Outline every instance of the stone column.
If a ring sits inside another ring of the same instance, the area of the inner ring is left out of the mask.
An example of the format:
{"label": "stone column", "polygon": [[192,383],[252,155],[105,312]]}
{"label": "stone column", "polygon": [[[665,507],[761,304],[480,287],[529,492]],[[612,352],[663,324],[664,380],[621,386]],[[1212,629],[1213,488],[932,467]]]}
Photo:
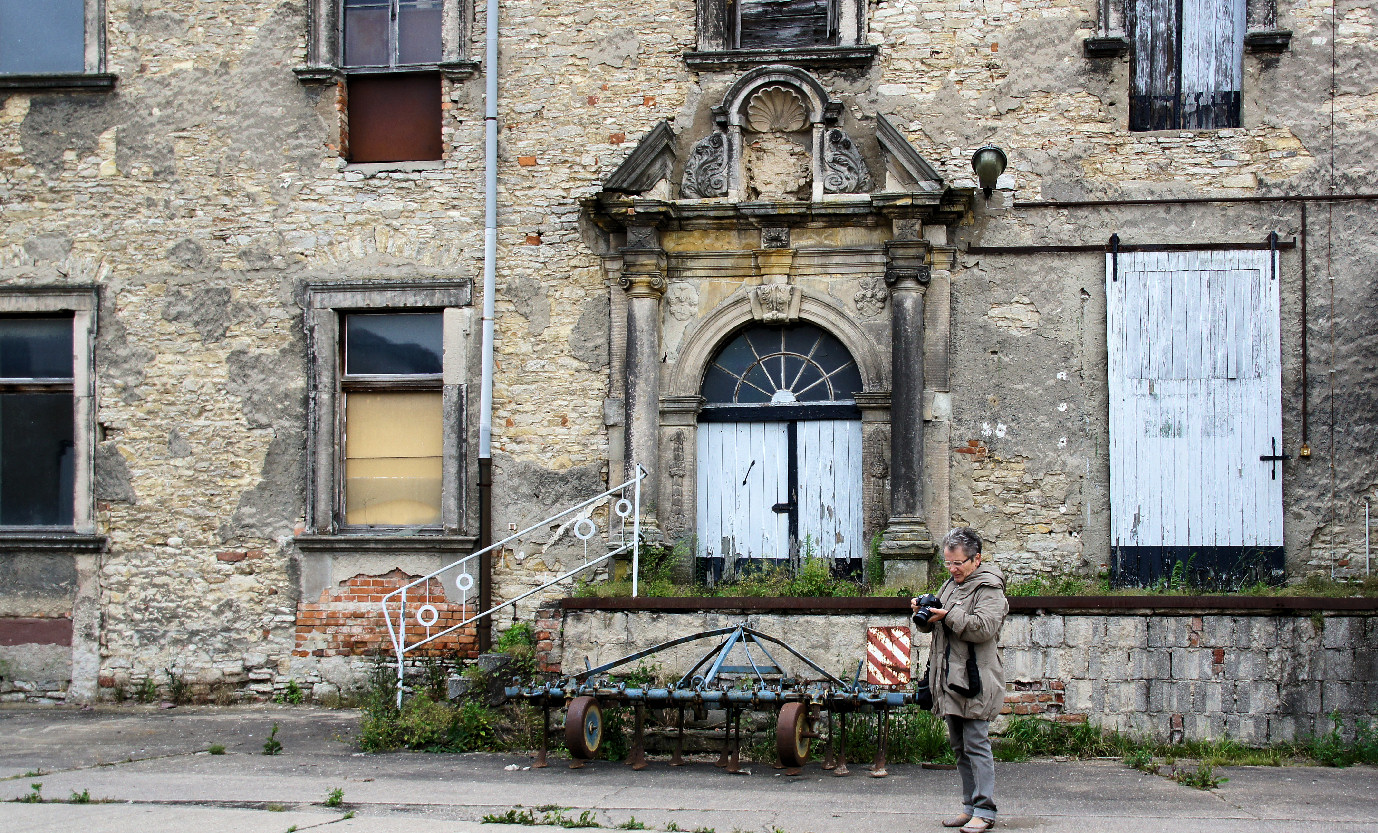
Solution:
{"label": "stone column", "polygon": [[907,585],[916,589],[926,584],[929,561],[936,549],[924,517],[923,491],[924,427],[924,295],[931,273],[925,261],[929,243],[921,240],[898,240],[887,244],[888,264],[885,279],[891,289],[892,339],[891,446],[890,477],[891,517],[879,548],[885,563],[886,584]]}
{"label": "stone column", "polygon": [[659,246],[655,229],[642,227],[628,230],[629,246],[622,249],[623,267],[620,283],[627,294],[627,313],[625,371],[625,469],[627,479],[634,475],[638,464],[649,473],[641,488],[643,531],[651,538],[659,538],[659,530],[655,520],[659,480],[657,475],[658,463],[661,299],[666,289],[666,254]]}

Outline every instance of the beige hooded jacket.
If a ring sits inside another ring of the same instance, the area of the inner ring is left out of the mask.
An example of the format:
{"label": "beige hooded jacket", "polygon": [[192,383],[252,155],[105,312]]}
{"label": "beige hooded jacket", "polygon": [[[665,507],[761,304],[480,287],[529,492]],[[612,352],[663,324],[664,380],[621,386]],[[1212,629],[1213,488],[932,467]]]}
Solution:
{"label": "beige hooded jacket", "polygon": [[[915,621],[920,631],[934,633],[929,658],[929,680],[935,703],[934,713],[940,716],[954,715],[970,719],[992,720],[999,714],[1004,702],[1005,688],[1002,663],[998,645],[1000,629],[1008,611],[1003,574],[995,564],[984,561],[961,585],[949,578],[937,594],[948,614],[941,622],[931,624]],[[952,685],[968,690],[968,650],[974,650],[982,690],[970,698],[953,689]]]}

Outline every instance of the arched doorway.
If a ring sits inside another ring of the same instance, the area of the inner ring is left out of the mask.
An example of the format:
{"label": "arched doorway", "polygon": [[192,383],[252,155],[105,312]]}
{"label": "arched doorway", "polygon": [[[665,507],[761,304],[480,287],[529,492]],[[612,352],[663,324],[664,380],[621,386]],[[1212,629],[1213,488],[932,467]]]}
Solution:
{"label": "arched doorway", "polygon": [[833,559],[838,568],[858,566],[865,553],[862,511],[862,429],[855,397],[863,385],[855,359],[837,338],[811,323],[782,327],[754,326],[739,332],[715,353],[702,380],[701,394],[706,402],[699,415],[697,459],[697,505],[698,553],[713,576],[735,573],[737,561],[784,562],[792,556],[811,554]]}

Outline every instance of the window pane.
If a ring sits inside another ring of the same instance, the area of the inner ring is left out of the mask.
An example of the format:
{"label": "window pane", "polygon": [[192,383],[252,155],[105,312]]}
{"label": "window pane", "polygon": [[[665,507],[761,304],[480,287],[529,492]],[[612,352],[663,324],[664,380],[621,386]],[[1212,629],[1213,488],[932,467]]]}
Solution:
{"label": "window pane", "polygon": [[344,13],[344,62],[346,66],[388,66],[392,64],[389,36],[390,12],[390,0],[345,0]]}
{"label": "window pane", "polygon": [[438,374],[442,372],[443,341],[443,318],[441,313],[348,314],[345,318],[345,373],[352,375],[399,375]]}
{"label": "window pane", "polygon": [[73,320],[70,316],[54,317],[28,316],[0,316],[0,378],[73,378]]}
{"label": "window pane", "polygon": [[442,57],[441,26],[441,0],[400,0],[398,26],[398,63],[403,64],[424,64],[440,62]]}
{"label": "window pane", "polygon": [[345,522],[350,525],[439,525],[442,467],[442,400],[440,392],[387,392],[346,394],[345,433]]}
{"label": "window pane", "polygon": [[0,0],[0,74],[80,73],[85,70],[84,54],[85,0]]}
{"label": "window pane", "polygon": [[441,98],[439,73],[422,73],[373,75],[354,75],[348,79],[348,143],[350,160],[356,162],[384,162],[438,160],[443,157],[441,130]]}
{"label": "window pane", "polygon": [[74,492],[73,397],[72,393],[0,393],[0,525],[45,526],[71,526],[73,522]]}

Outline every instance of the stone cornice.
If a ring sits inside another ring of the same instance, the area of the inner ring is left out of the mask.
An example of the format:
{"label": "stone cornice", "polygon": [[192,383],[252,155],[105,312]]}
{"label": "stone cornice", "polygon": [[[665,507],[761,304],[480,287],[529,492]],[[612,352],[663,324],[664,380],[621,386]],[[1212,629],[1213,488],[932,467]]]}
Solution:
{"label": "stone cornice", "polygon": [[898,219],[915,219],[927,223],[953,224],[962,219],[969,209],[974,188],[948,188],[940,192],[910,192],[851,195],[843,199],[730,202],[726,200],[658,200],[627,196],[606,191],[582,201],[589,217],[605,231],[621,231],[633,226],[651,226],[660,230],[745,229],[800,227],[807,225],[888,225]]}

